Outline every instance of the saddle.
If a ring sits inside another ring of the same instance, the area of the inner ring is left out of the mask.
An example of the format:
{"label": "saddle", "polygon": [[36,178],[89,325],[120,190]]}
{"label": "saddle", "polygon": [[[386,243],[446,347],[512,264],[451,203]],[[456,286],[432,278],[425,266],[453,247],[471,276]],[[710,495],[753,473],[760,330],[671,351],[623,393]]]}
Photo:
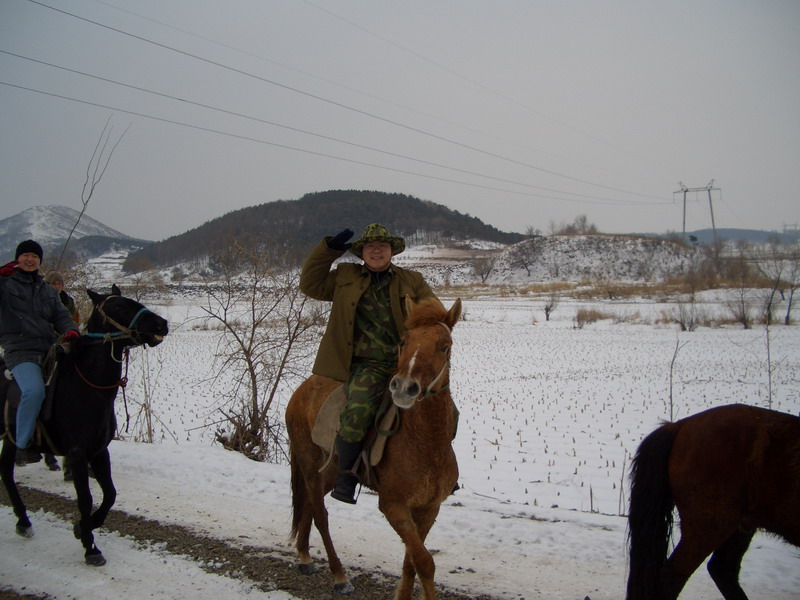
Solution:
{"label": "saddle", "polygon": [[[399,426],[400,414],[398,407],[392,402],[388,389],[384,394],[381,404],[377,412],[374,424],[370,428],[365,438],[360,457],[357,461],[354,470],[361,481],[366,483],[370,481],[372,468],[380,462],[388,438],[396,432]],[[334,452],[335,441],[340,427],[339,415],[344,408],[347,400],[343,385],[339,385],[325,400],[319,411],[314,425],[311,431],[312,440],[325,451],[327,457],[319,472],[325,470],[331,462]]]}
{"label": "saddle", "polygon": [[[17,409],[21,400],[21,391],[2,357],[0,357],[0,409],[0,440],[8,433],[14,421]],[[46,355],[42,365],[42,370],[45,383],[45,397],[39,415],[39,422],[45,422],[51,420],[56,384],[56,377],[59,360],[57,345],[54,345]],[[35,445],[41,445],[41,426],[38,422],[34,439]]]}

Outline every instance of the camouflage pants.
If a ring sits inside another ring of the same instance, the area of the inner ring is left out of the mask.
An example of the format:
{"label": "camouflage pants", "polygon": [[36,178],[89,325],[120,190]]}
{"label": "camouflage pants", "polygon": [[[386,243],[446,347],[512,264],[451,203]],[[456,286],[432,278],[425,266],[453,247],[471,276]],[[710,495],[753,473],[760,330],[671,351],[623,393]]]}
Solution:
{"label": "camouflage pants", "polygon": [[395,369],[394,365],[362,359],[353,362],[348,380],[345,384],[345,391],[347,402],[340,415],[340,426],[339,437],[344,441],[353,443],[362,441],[373,422],[380,405],[383,394]]}

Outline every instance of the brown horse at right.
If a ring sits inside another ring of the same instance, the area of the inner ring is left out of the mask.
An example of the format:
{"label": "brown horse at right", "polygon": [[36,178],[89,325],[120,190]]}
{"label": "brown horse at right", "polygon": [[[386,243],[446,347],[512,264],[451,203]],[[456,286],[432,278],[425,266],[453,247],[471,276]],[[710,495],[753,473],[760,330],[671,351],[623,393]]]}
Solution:
{"label": "brown horse at right", "polygon": [[[761,529],[781,537],[790,544],[800,547],[800,417],[747,405],[735,404],[710,409],[676,422],[662,425],[643,440],[633,461],[629,519],[630,565],[626,600],[675,600],[692,574],[710,554],[707,570],[725,600],[748,600],[738,581],[742,559],[756,531]],[[667,560],[674,507],[680,515],[680,541]]]}
{"label": "brown horse at right", "polygon": [[[436,600],[434,559],[423,543],[439,512],[441,504],[455,488],[458,475],[457,461],[452,447],[455,419],[449,388],[449,371],[452,328],[461,316],[461,301],[457,299],[448,311],[435,298],[417,304],[407,303],[406,329],[399,348],[397,372],[390,382],[392,400],[402,410],[398,430],[388,438],[381,461],[373,469],[368,486],[378,492],[379,508],[405,544],[405,555],[396,600],[411,600],[416,576],[420,578],[424,600]],[[328,461],[325,452],[312,441],[311,432],[320,408],[327,396],[341,383],[313,374],[294,391],[286,410],[286,424],[290,442],[291,479],[293,511],[292,536],[295,540],[301,572],[307,574],[317,572],[308,550],[312,520],[323,539],[336,593],[347,594],[354,591],[332,544],[324,495],[333,488],[337,469],[337,459]]]}

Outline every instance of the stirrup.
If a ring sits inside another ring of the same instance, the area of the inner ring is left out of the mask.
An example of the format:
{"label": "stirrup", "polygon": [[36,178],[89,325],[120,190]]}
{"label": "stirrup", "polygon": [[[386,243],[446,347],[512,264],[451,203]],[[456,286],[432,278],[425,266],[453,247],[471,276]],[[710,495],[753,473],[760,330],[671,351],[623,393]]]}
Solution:
{"label": "stirrup", "polygon": [[331,497],[339,501],[350,504],[357,504],[356,487],[359,482],[357,477],[350,472],[345,472],[337,475],[336,483],[331,493]]}

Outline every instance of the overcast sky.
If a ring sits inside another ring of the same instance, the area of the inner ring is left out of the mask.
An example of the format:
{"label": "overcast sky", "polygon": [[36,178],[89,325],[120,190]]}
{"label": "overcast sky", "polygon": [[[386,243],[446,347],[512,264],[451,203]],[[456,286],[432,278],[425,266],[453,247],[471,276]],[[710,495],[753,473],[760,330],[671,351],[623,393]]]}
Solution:
{"label": "overcast sky", "polygon": [[[101,166],[119,141],[88,206],[88,215],[129,235],[160,241],[236,209],[331,189],[365,189],[410,194],[474,216],[504,231],[549,230],[582,214],[605,232],[681,232],[683,225],[681,182],[688,188],[705,188],[713,181],[711,196],[716,226],[779,230],[800,222],[800,2],[793,0],[547,1],[529,0],[70,0],[1,0],[0,11],[0,219],[37,205],[59,204],[79,209],[91,158],[108,122],[110,129]],[[708,192],[687,193],[687,231],[712,226]]]}

